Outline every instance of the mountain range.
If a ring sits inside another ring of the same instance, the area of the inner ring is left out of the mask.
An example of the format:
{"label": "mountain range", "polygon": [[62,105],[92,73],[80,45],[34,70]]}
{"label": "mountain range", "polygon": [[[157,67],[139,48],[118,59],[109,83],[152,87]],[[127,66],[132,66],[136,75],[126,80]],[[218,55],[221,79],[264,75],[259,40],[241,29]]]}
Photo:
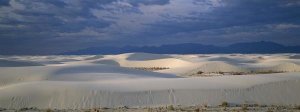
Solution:
{"label": "mountain range", "polygon": [[113,47],[92,47],[75,51],[67,52],[61,54],[66,55],[79,55],[98,54],[118,54],[122,53],[139,52],[147,53],[164,54],[203,54],[224,53],[244,53],[248,54],[261,53],[267,54],[265,53],[300,53],[300,46],[285,46],[277,43],[264,41],[259,41],[261,42],[240,43],[238,43],[223,47],[211,45],[206,45],[193,43],[175,44],[156,46],[145,46],[141,47],[135,46]]}

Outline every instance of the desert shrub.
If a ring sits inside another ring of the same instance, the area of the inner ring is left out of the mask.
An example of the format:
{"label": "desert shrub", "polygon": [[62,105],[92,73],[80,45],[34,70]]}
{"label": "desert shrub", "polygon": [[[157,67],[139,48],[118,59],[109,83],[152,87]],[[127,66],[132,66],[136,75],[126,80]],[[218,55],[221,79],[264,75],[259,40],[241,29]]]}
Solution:
{"label": "desert shrub", "polygon": [[159,112],[160,111],[163,111],[164,109],[164,107],[158,107]]}
{"label": "desert shrub", "polygon": [[245,111],[249,109],[248,108],[247,105],[243,105],[241,108],[241,110]]}
{"label": "desert shrub", "polygon": [[0,111],[5,111],[7,109],[3,108],[0,108]]}
{"label": "desert shrub", "polygon": [[[153,112],[158,111],[156,109],[152,108],[147,108],[147,112]],[[158,108],[157,108],[158,110],[160,109]]]}
{"label": "desert shrub", "polygon": [[30,109],[28,108],[25,107],[25,108],[18,109],[21,111],[26,111]]}
{"label": "desert shrub", "polygon": [[267,107],[267,105],[260,105],[260,107]]}
{"label": "desert shrub", "polygon": [[277,71],[270,70],[266,71],[260,71],[255,73],[261,74],[265,74],[278,73],[283,73],[285,71]]}
{"label": "desert shrub", "polygon": [[160,70],[171,69],[168,67],[131,67],[134,69],[140,70],[151,71],[155,71]]}
{"label": "desert shrub", "polygon": [[300,110],[300,104],[299,106],[297,106],[293,109]]}
{"label": "desert shrub", "polygon": [[197,112],[200,112],[200,108],[197,108],[193,111]]}
{"label": "desert shrub", "polygon": [[46,112],[52,112],[54,111],[50,109],[46,109]]}
{"label": "desert shrub", "polygon": [[107,107],[102,107],[101,109],[102,109],[106,110],[111,108]]}
{"label": "desert shrub", "polygon": [[127,106],[121,106],[117,108],[121,109],[129,109],[129,107]]}
{"label": "desert shrub", "polygon": [[201,71],[198,71],[197,74],[203,74],[205,72]]}
{"label": "desert shrub", "polygon": [[203,107],[208,108],[208,105],[207,104],[203,104]]}
{"label": "desert shrub", "polygon": [[174,112],[175,109],[173,105],[170,105],[166,108],[169,110],[173,110]]}
{"label": "desert shrub", "polygon": [[36,107],[31,107],[28,109],[33,110],[38,110],[38,108]]}
{"label": "desert shrub", "polygon": [[221,103],[221,106],[224,107],[228,107],[229,106],[228,102],[225,101]]}
{"label": "desert shrub", "polygon": [[125,106],[122,108],[129,109],[129,107],[127,106]]}
{"label": "desert shrub", "polygon": [[180,111],[187,111],[183,108],[179,108]]}
{"label": "desert shrub", "polygon": [[227,110],[226,106],[224,109],[223,107],[223,111],[227,111]]}
{"label": "desert shrub", "polygon": [[99,108],[95,108],[89,111],[90,112],[100,112],[102,110]]}
{"label": "desert shrub", "polygon": [[260,56],[257,58],[262,60],[264,59],[266,59]]}
{"label": "desert shrub", "polygon": [[236,75],[243,75],[243,73],[241,72],[234,72],[231,74]]}

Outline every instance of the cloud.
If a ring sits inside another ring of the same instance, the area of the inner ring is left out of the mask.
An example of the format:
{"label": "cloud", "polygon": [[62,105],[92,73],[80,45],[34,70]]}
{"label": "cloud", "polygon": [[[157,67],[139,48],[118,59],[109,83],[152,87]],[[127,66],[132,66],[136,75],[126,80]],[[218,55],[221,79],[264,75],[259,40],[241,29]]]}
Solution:
{"label": "cloud", "polygon": [[[193,42],[205,44],[220,44],[224,45],[238,42],[267,40],[279,42],[283,44],[296,45],[300,43],[299,35],[300,13],[300,8],[297,1],[291,0],[253,0],[249,1],[239,0],[87,0],[0,0],[0,45],[1,51],[5,52],[9,49],[14,49],[15,52],[19,52],[35,48],[32,52],[53,53],[101,45],[117,46],[126,45],[157,45],[174,43]],[[59,47],[63,45],[68,45],[68,47]],[[45,47],[38,47],[43,44]]]}
{"label": "cloud", "polygon": [[288,7],[300,6],[300,1],[294,0],[286,0],[284,4],[283,5],[283,6]]}
{"label": "cloud", "polygon": [[86,27],[86,28],[78,32],[72,32],[68,33],[64,32],[63,33],[59,33],[59,36],[66,38],[79,38],[88,39],[92,37],[93,39],[93,37],[97,37],[98,40],[104,40],[111,39],[107,37],[109,36],[104,35],[106,34],[100,31],[97,31],[97,29],[93,28]]}
{"label": "cloud", "polygon": [[282,30],[292,29],[296,28],[300,28],[300,25],[292,24],[278,24],[274,25],[268,26],[273,28],[275,29]]}
{"label": "cloud", "polygon": [[140,4],[147,5],[164,5],[169,3],[171,1],[167,0],[128,0],[124,1],[127,2],[135,6],[142,5]]}
{"label": "cloud", "polygon": [[[187,23],[198,22],[193,18],[198,18],[199,16],[209,12],[213,10],[214,8],[223,6],[220,0],[204,0],[200,1],[188,0],[184,1],[180,0],[171,0],[168,4],[160,5],[140,5],[136,7],[126,2],[120,2],[120,1],[109,4],[104,5],[102,9],[93,9],[92,11],[95,16],[102,19],[115,23],[105,29],[113,35],[117,34],[117,38],[119,34],[123,34],[122,37],[127,37],[140,36],[141,33],[145,38],[145,35],[150,36],[155,36],[170,33],[175,33],[172,31],[179,30],[183,30],[179,27],[184,27],[190,25]],[[176,27],[179,29],[172,29]],[[199,17],[205,19],[205,17]],[[179,23],[180,25],[176,24]]]}
{"label": "cloud", "polygon": [[1,0],[0,3],[0,7],[3,6],[9,6],[10,4],[9,5],[9,0]]}

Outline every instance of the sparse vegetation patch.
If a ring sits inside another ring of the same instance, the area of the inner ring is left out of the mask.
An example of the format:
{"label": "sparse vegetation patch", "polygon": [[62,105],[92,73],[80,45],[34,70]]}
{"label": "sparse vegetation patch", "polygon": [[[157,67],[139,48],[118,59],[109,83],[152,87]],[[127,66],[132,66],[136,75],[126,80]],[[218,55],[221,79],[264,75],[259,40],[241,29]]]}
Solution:
{"label": "sparse vegetation patch", "polygon": [[152,71],[156,71],[160,70],[171,69],[168,67],[132,67],[130,68],[139,70]]}

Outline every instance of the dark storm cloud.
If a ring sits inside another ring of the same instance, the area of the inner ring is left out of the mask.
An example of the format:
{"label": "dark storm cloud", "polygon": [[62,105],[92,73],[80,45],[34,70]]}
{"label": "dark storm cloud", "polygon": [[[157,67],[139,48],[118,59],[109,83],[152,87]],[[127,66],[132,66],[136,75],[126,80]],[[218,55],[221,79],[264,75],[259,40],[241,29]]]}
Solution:
{"label": "dark storm cloud", "polygon": [[172,28],[181,28],[184,30],[178,29],[173,29],[176,30],[185,32],[188,31],[195,31],[211,29],[215,29],[234,26],[248,26],[260,24],[265,25],[265,24],[288,23],[300,23],[300,7],[281,7],[280,4],[285,2],[280,2],[272,0],[257,1],[255,0],[250,1],[250,0],[246,1],[236,0],[227,0],[225,3],[227,6],[214,9],[211,13],[201,14],[193,13],[198,16],[194,17],[187,17],[182,20],[190,20],[185,22],[169,21],[162,21],[159,23],[155,23],[153,26]]}
{"label": "dark storm cloud", "polygon": [[[153,38],[169,38],[168,41],[172,40],[176,41],[175,43],[183,41],[189,42],[193,42],[195,39],[199,42],[208,43],[205,41],[209,41],[208,45],[209,44],[216,42],[219,44],[228,44],[243,41],[243,40],[250,41],[257,41],[264,40],[271,41],[276,40],[276,42],[282,43],[281,39],[282,40],[289,40],[289,44],[295,45],[300,41],[299,37],[300,33],[296,33],[299,31],[300,15],[300,7],[295,5],[286,5],[289,4],[296,4],[296,1],[285,1],[263,0],[265,1],[257,0],[251,0],[246,1],[236,0],[228,0],[220,2],[226,6],[214,7],[210,12],[202,13],[204,12],[194,12],[184,17],[184,16],[175,20],[169,20],[175,17],[165,17],[167,19],[153,23],[147,24],[151,30],[146,30],[146,37]],[[265,27],[269,25],[294,26],[285,29],[291,32],[282,31],[278,30],[274,31],[275,27]],[[237,35],[224,38],[221,37],[230,35],[228,33]],[[281,33],[283,37],[277,37],[276,33]],[[206,32],[212,33],[209,36]],[[245,34],[247,34],[247,39],[245,39]],[[212,38],[217,36],[219,39]],[[221,42],[217,42],[217,40],[222,40]],[[233,28],[235,27],[240,27],[237,29]],[[294,34],[288,34],[292,32]],[[257,35],[259,34],[265,34],[263,35]],[[182,40],[178,39],[182,37]]]}
{"label": "dark storm cloud", "polygon": [[170,3],[169,2],[169,0],[128,0],[129,3],[136,6],[140,4],[149,5],[162,5]]}
{"label": "dark storm cloud", "polygon": [[157,45],[174,43],[193,42],[208,44],[224,45],[239,42],[259,41],[263,40],[268,41],[273,41],[288,45],[299,45],[300,41],[299,37],[300,23],[300,2],[293,0],[0,0],[0,48],[2,52],[8,52],[9,49],[14,49],[10,52],[23,52],[38,53],[54,53],[94,46],[109,45],[113,46],[126,45]]}
{"label": "dark storm cloud", "polygon": [[0,3],[0,7],[3,6],[9,6],[9,0],[1,0]]}

